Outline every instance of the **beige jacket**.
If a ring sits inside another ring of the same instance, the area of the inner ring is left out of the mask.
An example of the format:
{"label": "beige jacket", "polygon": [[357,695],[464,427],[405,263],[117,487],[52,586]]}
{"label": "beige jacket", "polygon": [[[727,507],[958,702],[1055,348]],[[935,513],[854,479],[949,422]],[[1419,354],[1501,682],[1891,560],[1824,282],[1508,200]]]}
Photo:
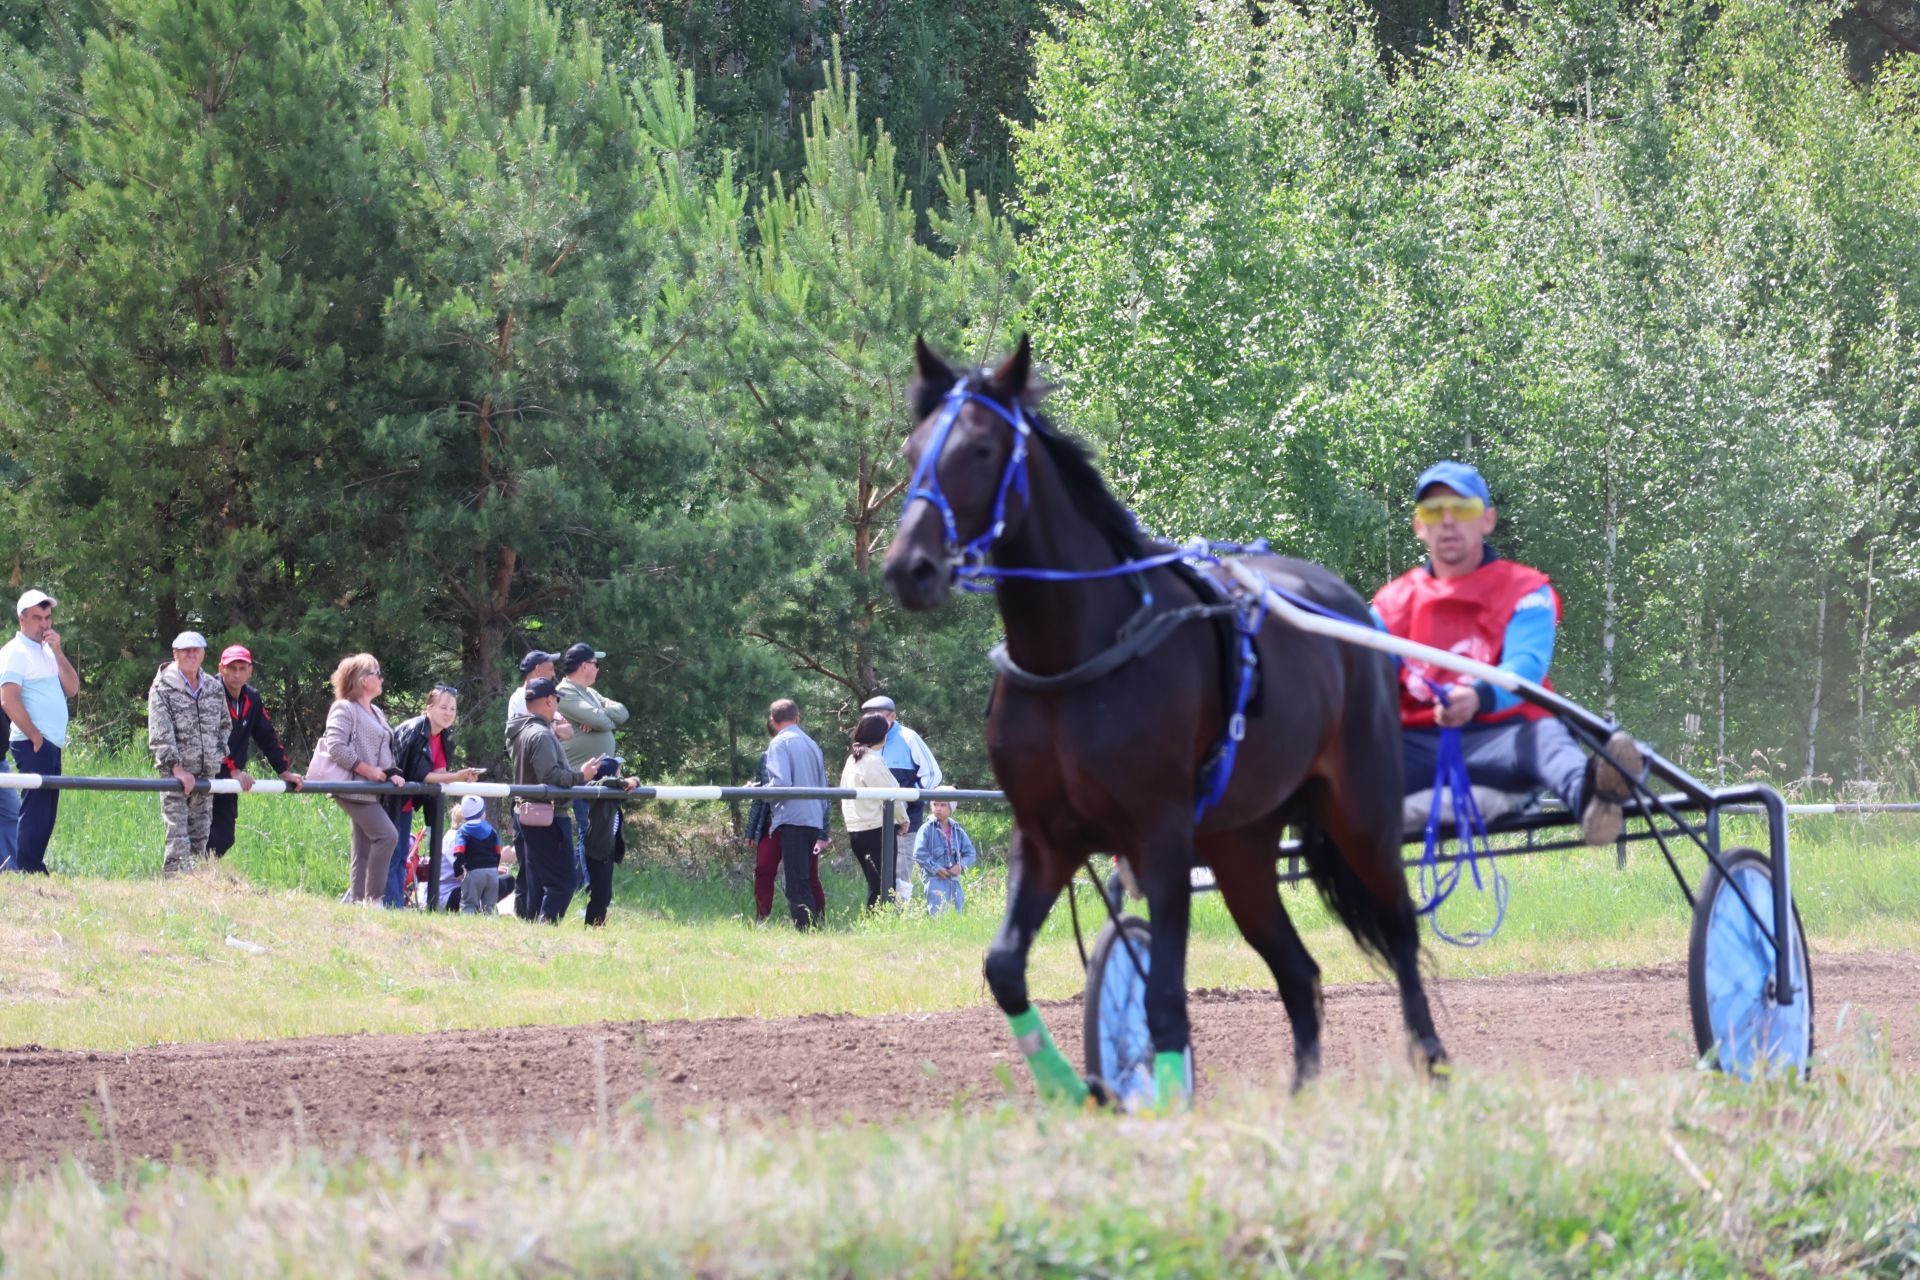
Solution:
{"label": "beige jacket", "polygon": [[217,775],[226,757],[230,724],[221,679],[203,669],[198,697],[188,690],[185,678],[175,663],[170,662],[159,668],[150,686],[148,698],[149,746],[157,768],[164,773],[178,765],[200,778]]}
{"label": "beige jacket", "polygon": [[[868,748],[857,758],[850,754],[843,767],[838,786],[842,788],[897,788],[900,784],[885,764],[881,748]],[[842,799],[840,803],[847,828],[851,832],[876,830],[883,824],[883,801]],[[896,815],[904,815],[904,805],[896,805]]]}
{"label": "beige jacket", "polygon": [[[322,738],[316,750],[316,757],[323,752],[354,781],[372,781],[353,776],[353,767],[363,762],[378,768],[384,775],[397,771],[393,747],[393,734],[386,716],[376,707],[366,708],[351,700],[336,700],[331,704]],[[354,794],[333,797],[339,801],[353,803],[376,803],[378,796]]]}

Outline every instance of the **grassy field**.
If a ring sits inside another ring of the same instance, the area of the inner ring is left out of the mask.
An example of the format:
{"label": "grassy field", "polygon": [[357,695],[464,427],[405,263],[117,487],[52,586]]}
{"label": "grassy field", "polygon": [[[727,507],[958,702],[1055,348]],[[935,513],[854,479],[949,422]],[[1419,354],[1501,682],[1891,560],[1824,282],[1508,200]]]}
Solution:
{"label": "grassy field", "polygon": [[[186,882],[160,882],[157,799],[75,794],[64,798],[51,879],[0,876],[0,1043],[113,1050],[164,1042],[622,1019],[924,1010],[977,1004],[986,998],[978,967],[1003,903],[1003,820],[980,805],[961,815],[979,827],[989,854],[971,882],[969,913],[930,920],[915,911],[864,918],[848,908],[861,898],[844,852],[828,867],[829,927],[812,935],[752,927],[750,872],[744,852],[726,855],[717,830],[693,827],[699,812],[682,805],[676,821],[636,822],[636,855],[616,872],[616,902],[608,929],[531,929],[515,921],[353,909],[333,901],[344,884],[346,824],[333,805],[313,797],[243,800],[241,845],[225,863]],[[1448,976],[1618,967],[1682,959],[1689,919],[1667,870],[1648,846],[1620,872],[1609,849],[1509,862],[1513,905],[1499,938],[1473,951],[1434,946],[1434,967]],[[1920,821],[1881,819],[1803,819],[1794,827],[1798,900],[1816,949],[1920,949]],[[1268,977],[1212,894],[1196,903],[1190,986],[1267,986]],[[1288,890],[1285,899],[1332,982],[1377,977],[1309,890]],[[1034,952],[1034,991],[1044,997],[1074,996],[1083,984],[1065,907],[1056,911]],[[1455,929],[1487,922],[1486,900],[1466,888],[1443,910]],[[1101,908],[1082,882],[1082,920],[1097,928]],[[675,816],[671,805],[635,811]]]}
{"label": "grassy field", "polygon": [[[205,1169],[152,1163],[93,1173],[74,1165],[0,1185],[0,1276],[344,1276],[1213,1276],[1920,1275],[1920,1080],[1897,1075],[1866,1040],[1840,1047],[1813,1084],[1740,1087],[1703,1074],[1624,1082],[1547,1081],[1463,1072],[1447,1091],[1412,1087],[1399,1075],[1334,1080],[1299,1097],[1229,1091],[1197,1113],[1150,1121],[1032,1112],[1012,1080],[1005,1106],[892,1127],[770,1125],[708,1112],[670,1123],[645,1095],[544,1152],[476,1148],[360,1157],[303,1150]],[[345,822],[320,800],[242,802],[242,847],[224,865],[184,881],[160,883],[158,804],[149,798],[67,796],[50,879],[0,876],[0,1043],[117,1049],[164,1042],[619,1019],[922,1010],[982,1003],[979,961],[1001,907],[1003,825],[981,807],[966,813],[990,850],[964,917],[851,913],[857,890],[841,853],[828,874],[829,928],[808,935],[751,925],[747,865],[686,810],[642,823],[606,930],[344,907]],[[1616,871],[1610,849],[1513,863],[1510,919],[1496,941],[1470,952],[1435,946],[1433,964],[1444,975],[1587,969],[1681,959],[1688,919],[1666,869],[1649,849]],[[1794,829],[1800,907],[1816,949],[1920,949],[1920,823],[1883,819],[1802,820]],[[1266,986],[1266,976],[1211,895],[1196,908],[1192,986]],[[1286,897],[1331,981],[1376,977],[1307,890]],[[1065,909],[1057,911],[1035,951],[1035,993],[1070,997],[1082,983]],[[1454,928],[1485,923],[1486,901],[1467,892],[1446,910]]]}
{"label": "grassy field", "polygon": [[1702,1075],[1608,1084],[1461,1077],[1444,1092],[1382,1079],[1333,1082],[1294,1099],[1256,1092],[1220,1098],[1195,1114],[1156,1120],[1037,1114],[1012,1106],[893,1129],[732,1126],[708,1117],[670,1126],[650,1119],[645,1100],[541,1154],[480,1150],[353,1159],[292,1151],[273,1161],[209,1171],[149,1165],[100,1181],[74,1166],[0,1190],[0,1273],[76,1277],[213,1276],[1200,1276],[1579,1276],[1914,1275],[1920,1264],[1920,1085],[1867,1058],[1807,1086],[1735,1086]]}

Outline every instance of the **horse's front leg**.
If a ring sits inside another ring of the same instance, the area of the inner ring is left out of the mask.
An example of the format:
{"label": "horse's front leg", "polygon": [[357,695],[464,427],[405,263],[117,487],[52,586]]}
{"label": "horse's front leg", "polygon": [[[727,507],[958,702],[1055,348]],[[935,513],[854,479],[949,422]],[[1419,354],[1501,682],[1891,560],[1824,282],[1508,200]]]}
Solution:
{"label": "horse's front leg", "polygon": [[1160,1110],[1190,1102],[1187,1064],[1190,1034],[1185,971],[1190,927],[1193,847],[1189,829],[1176,833],[1163,831],[1157,839],[1132,852],[1130,858],[1151,914],[1152,938],[1144,999],[1148,1027],[1155,1050],[1154,1072],[1156,1107]]}
{"label": "horse's front leg", "polygon": [[993,995],[1008,1018],[1016,1041],[1034,1077],[1037,1092],[1043,1100],[1082,1104],[1089,1098],[1089,1087],[1059,1050],[1029,1000],[1026,975],[1029,953],[1034,939],[1073,870],[1016,827],[1009,851],[1009,890],[1004,920],[984,959],[984,975]]}

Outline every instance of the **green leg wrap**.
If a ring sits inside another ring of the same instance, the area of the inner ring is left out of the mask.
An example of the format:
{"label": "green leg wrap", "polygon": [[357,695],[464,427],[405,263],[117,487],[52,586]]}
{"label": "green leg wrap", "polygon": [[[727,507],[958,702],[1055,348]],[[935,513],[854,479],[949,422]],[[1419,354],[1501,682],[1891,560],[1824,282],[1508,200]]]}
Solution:
{"label": "green leg wrap", "polygon": [[1190,1104],[1191,1100],[1187,1079],[1186,1055],[1181,1052],[1158,1052],[1154,1060],[1154,1074],[1156,1110],[1164,1113],[1175,1107]]}
{"label": "green leg wrap", "polygon": [[1083,1105],[1089,1096],[1088,1087],[1054,1043],[1035,1009],[1031,1007],[1022,1014],[1009,1016],[1010,1027],[1034,1077],[1038,1095],[1045,1101]]}

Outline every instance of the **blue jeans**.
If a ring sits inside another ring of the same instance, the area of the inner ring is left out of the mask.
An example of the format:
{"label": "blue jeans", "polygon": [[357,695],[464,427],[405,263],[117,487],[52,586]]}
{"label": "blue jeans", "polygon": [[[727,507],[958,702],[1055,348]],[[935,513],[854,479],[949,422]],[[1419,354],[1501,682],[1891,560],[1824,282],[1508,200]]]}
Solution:
{"label": "blue jeans", "polygon": [[[18,791],[9,787],[0,787],[0,871],[17,870],[18,827],[21,810],[21,797]],[[0,755],[0,772],[8,772],[4,757]]]}
{"label": "blue jeans", "polygon": [[584,842],[591,811],[591,802],[575,800],[572,804],[573,824],[573,839],[572,843],[575,875],[575,892],[583,890],[588,886],[588,875],[584,850]]}
{"label": "blue jeans", "polygon": [[[1557,719],[1521,720],[1491,724],[1471,724],[1462,728],[1462,749],[1470,780],[1475,784],[1513,793],[1545,788],[1557,796],[1575,816],[1581,814],[1587,758],[1564,725]],[[1429,790],[1433,785],[1440,730],[1429,728],[1407,728],[1403,733],[1405,788],[1408,794]]]}
{"label": "blue jeans", "polygon": [[[16,856],[16,870],[48,874],[45,857],[57,817],[59,790],[37,788],[20,798]],[[37,751],[23,738],[10,743],[17,771],[52,777],[61,775],[61,748],[45,738]]]}
{"label": "blue jeans", "polygon": [[396,824],[398,839],[389,866],[386,885],[383,894],[383,905],[388,908],[398,908],[404,905],[404,893],[407,855],[411,847],[414,810],[408,810]]}

